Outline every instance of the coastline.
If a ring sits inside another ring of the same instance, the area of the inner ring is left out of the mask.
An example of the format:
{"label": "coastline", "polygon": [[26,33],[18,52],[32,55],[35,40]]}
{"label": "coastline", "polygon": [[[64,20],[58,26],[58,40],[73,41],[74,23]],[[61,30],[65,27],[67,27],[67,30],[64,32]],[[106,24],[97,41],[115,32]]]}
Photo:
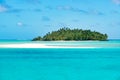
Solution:
{"label": "coastline", "polygon": [[81,46],[77,47],[73,46],[75,47],[71,46],[64,46],[52,45],[48,45],[35,43],[24,43],[22,44],[0,44],[0,48],[95,48],[97,47],[93,47]]}
{"label": "coastline", "polygon": [[94,49],[95,48],[120,48],[120,41],[18,41],[20,42],[16,41],[14,41],[10,42],[12,41],[9,41],[5,42],[0,42],[0,48],[90,48]]}

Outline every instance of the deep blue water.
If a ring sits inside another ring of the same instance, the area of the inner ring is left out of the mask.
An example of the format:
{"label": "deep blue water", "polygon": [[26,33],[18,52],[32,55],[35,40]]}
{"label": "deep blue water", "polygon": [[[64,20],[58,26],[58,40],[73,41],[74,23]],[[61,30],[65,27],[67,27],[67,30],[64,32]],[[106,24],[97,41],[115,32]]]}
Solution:
{"label": "deep blue water", "polygon": [[4,48],[0,48],[0,80],[120,80],[120,48],[105,48],[87,49],[45,49],[14,49]]}

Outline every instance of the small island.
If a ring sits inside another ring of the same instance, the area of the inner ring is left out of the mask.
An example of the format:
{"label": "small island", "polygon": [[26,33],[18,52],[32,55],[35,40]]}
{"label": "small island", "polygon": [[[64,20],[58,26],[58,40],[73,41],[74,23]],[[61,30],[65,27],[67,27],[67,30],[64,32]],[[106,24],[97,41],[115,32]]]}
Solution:
{"label": "small island", "polygon": [[32,41],[62,41],[60,40],[67,41],[74,41],[72,40],[77,41],[83,41],[90,40],[97,41],[95,40],[102,41],[106,41],[108,37],[107,34],[103,34],[99,32],[89,30],[75,29],[66,28],[62,28],[56,31],[49,32],[45,35],[43,37],[39,36],[33,39]]}

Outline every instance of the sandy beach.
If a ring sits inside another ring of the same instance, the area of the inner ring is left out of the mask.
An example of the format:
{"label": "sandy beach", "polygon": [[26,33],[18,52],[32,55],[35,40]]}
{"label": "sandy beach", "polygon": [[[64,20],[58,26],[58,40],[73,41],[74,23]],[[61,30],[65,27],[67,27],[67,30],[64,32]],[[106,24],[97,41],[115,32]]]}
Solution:
{"label": "sandy beach", "polygon": [[37,43],[22,43],[20,44],[0,44],[0,48],[95,48],[97,47],[93,47],[83,46],[66,46],[62,45],[64,46],[54,45],[49,45]]}

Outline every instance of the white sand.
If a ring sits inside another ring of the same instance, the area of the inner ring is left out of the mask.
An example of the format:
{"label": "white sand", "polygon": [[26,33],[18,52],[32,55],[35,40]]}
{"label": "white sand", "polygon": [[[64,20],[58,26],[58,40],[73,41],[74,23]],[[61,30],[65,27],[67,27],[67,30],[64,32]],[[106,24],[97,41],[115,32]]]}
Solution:
{"label": "white sand", "polygon": [[97,48],[95,47],[86,47],[88,46],[84,47],[82,46],[78,47],[66,46],[59,46],[55,45],[53,46],[42,44],[36,43],[32,44],[34,43],[23,43],[19,44],[0,44],[0,48]]}

